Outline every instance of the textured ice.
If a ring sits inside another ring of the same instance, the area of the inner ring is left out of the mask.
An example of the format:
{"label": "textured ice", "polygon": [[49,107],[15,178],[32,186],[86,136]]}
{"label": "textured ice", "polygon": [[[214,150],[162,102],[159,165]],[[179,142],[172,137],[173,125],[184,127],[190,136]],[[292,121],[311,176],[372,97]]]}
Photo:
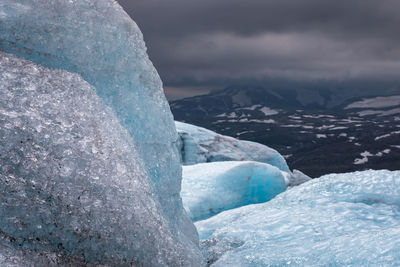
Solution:
{"label": "textured ice", "polygon": [[237,140],[237,139],[230,137],[221,135],[207,129],[200,127],[180,122],[175,122],[180,139],[179,147],[181,151],[182,159],[184,165],[190,165],[198,163],[222,161],[255,161],[269,164],[277,167],[283,171],[289,172],[288,166],[284,158],[275,150],[263,145],[254,142]]}
{"label": "textured ice", "polygon": [[46,252],[42,251],[40,252],[29,250],[23,250],[10,247],[7,243],[9,242],[1,238],[0,243],[0,266],[5,267],[23,267],[27,266],[50,267],[57,267],[61,266],[76,267],[98,267],[102,266],[106,267],[106,265],[94,265],[86,262],[80,258],[70,256],[62,253]]}
{"label": "textured ice", "polygon": [[80,74],[87,82],[93,86],[106,105],[113,109],[122,125],[126,127],[131,136],[138,152],[142,158],[158,192],[159,199],[167,216],[180,222],[175,231],[184,231],[192,240],[196,239],[184,215],[181,201],[179,197],[181,178],[181,169],[179,161],[179,152],[176,148],[177,134],[170,109],[163,93],[161,81],[147,54],[142,34],[137,26],[115,0],[0,0],[0,50],[14,54],[45,66]]}
{"label": "textured ice", "polygon": [[300,185],[311,180],[313,178],[311,178],[300,171],[295,169],[292,173],[290,177],[290,181],[289,186],[291,187]]}
{"label": "textured ice", "polygon": [[313,180],[283,193],[267,203],[248,206],[224,212],[209,219],[196,224],[202,238],[204,250],[208,252],[209,263],[214,262],[213,266],[373,266],[400,266],[400,171],[366,171],[346,174],[332,174]]}
{"label": "textured ice", "polygon": [[286,176],[278,168],[265,163],[249,162],[228,161],[222,162],[204,163],[183,167],[183,175],[181,196],[186,210],[193,221],[205,219],[225,210],[231,209],[250,204],[266,202],[285,190],[287,186]]}
{"label": "textured ice", "polygon": [[[2,237],[0,248],[0,264],[16,248],[29,251],[36,250],[46,253],[54,252],[77,257],[91,263],[105,263],[114,266],[135,265],[164,266],[196,265],[201,260],[195,241],[186,238],[185,231],[189,231],[191,224],[181,231],[177,231],[177,222],[181,217],[171,220],[164,213],[148,171],[128,132],[121,124],[110,108],[106,107],[90,85],[78,75],[61,70],[52,70],[0,51],[0,233]],[[20,252],[16,252],[16,259],[24,260]]]}

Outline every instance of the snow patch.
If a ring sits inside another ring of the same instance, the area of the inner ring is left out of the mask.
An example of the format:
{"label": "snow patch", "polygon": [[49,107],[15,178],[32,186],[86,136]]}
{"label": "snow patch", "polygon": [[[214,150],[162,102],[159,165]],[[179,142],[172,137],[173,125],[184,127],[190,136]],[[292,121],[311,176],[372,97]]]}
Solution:
{"label": "snow patch", "polygon": [[374,155],[367,151],[361,153],[359,154],[363,157],[362,158],[358,158],[354,160],[354,164],[357,165],[364,164],[368,162],[368,157],[370,157],[374,156]]}
{"label": "snow patch", "polygon": [[381,151],[376,153],[377,154],[371,154],[370,152],[366,151],[360,154],[362,157],[363,158],[358,158],[354,160],[354,164],[357,165],[359,165],[364,164],[368,162],[368,158],[371,157],[381,157],[385,154],[389,154],[391,151],[391,149],[385,149]]}
{"label": "snow patch", "polygon": [[267,107],[264,107],[259,110],[266,116],[270,116],[274,115],[279,114],[279,112],[275,110],[271,109]]}
{"label": "snow patch", "polygon": [[385,110],[366,110],[358,112],[357,113],[359,116],[364,117],[364,116],[377,115],[380,117],[388,116],[398,114],[400,114],[400,108],[395,108],[397,109]]}
{"label": "snow patch", "polygon": [[385,108],[395,106],[400,106],[400,95],[396,95],[398,96],[379,97],[364,99],[362,101],[358,101],[351,104],[344,108],[346,109],[359,108]]}

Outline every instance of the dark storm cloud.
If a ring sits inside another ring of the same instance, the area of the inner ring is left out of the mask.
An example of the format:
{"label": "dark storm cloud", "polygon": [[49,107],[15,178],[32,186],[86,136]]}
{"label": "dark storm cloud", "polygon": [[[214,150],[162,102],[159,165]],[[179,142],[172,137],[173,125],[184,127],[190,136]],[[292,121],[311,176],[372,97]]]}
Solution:
{"label": "dark storm cloud", "polygon": [[150,56],[160,73],[166,85],[174,88],[200,86],[222,86],[243,81],[285,80],[304,81],[332,80],[341,82],[354,80],[367,82],[371,80],[397,83],[400,79],[400,14],[400,1],[395,0],[217,0],[118,0],[142,29],[149,49]]}

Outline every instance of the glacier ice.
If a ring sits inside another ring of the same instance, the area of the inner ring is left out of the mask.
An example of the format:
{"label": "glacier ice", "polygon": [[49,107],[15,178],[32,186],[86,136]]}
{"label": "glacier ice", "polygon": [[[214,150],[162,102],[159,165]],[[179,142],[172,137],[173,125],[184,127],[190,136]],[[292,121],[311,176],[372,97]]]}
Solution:
{"label": "glacier ice", "polygon": [[[187,229],[178,230],[180,217],[172,220],[166,215],[157,195],[157,191],[129,133],[120,123],[118,119],[96,94],[94,89],[78,75],[62,70],[53,70],[19,58],[13,55],[0,52],[0,236],[0,262],[7,263],[7,255],[13,254],[12,247],[25,251],[40,251],[44,253],[61,253],[82,259],[90,263],[105,263],[113,266],[136,265],[158,266],[162,265],[179,266],[198,265],[201,260],[198,244],[186,236]],[[28,252],[16,252],[16,257],[22,261],[26,255],[33,256]],[[187,224],[188,229],[193,224]]]}
{"label": "glacier ice", "polygon": [[290,179],[289,186],[291,187],[300,185],[313,179],[311,178],[302,172],[298,170],[294,169],[291,175],[290,174]]}
{"label": "glacier ice", "polygon": [[14,267],[29,266],[33,267],[36,266],[40,267],[44,266],[49,267],[57,267],[61,266],[76,267],[107,267],[104,265],[97,265],[91,264],[86,262],[80,258],[70,256],[65,254],[52,252],[47,252],[41,251],[41,252],[30,250],[23,250],[10,247],[7,243],[9,242],[0,237],[0,266],[5,267]]}
{"label": "glacier ice", "polygon": [[181,222],[174,227],[177,235],[182,233],[194,241],[196,237],[194,228],[190,227],[189,219],[185,216],[179,196],[181,179],[180,155],[176,147],[178,137],[170,110],[164,95],[160,78],[148,57],[142,34],[135,22],[128,16],[115,0],[0,0],[0,50],[16,55],[47,67],[61,69],[80,74],[96,91],[105,104],[113,109],[122,125],[126,127],[132,138],[136,148],[141,157],[158,193],[156,194],[162,204],[165,214],[173,220]]}
{"label": "glacier ice", "polygon": [[400,171],[384,171],[368,171],[344,174],[332,174],[308,182],[283,193],[267,203],[252,205],[224,212],[204,221],[197,222],[196,225],[203,240],[202,245],[208,256],[208,263],[214,266],[358,266],[400,266]]}
{"label": "glacier ice", "polygon": [[227,161],[227,162],[202,163],[183,167],[183,175],[181,196],[183,201],[184,206],[190,217],[194,221],[202,220],[212,216],[225,210],[231,209],[250,204],[266,202],[285,190],[288,182],[285,174],[276,167],[264,163],[252,162]]}
{"label": "glacier ice", "polygon": [[190,165],[200,163],[222,161],[255,161],[269,164],[277,167],[283,171],[290,172],[289,168],[284,158],[275,150],[266,146],[253,142],[240,140],[230,137],[221,135],[204,128],[180,122],[175,122],[178,133],[180,137],[179,148],[181,152],[182,161],[184,165]]}

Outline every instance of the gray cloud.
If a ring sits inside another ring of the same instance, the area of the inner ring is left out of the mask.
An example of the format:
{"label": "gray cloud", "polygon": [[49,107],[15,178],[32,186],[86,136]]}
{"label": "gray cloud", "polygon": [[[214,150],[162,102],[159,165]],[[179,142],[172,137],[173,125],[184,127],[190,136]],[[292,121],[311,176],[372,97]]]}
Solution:
{"label": "gray cloud", "polygon": [[254,81],[294,81],[299,82],[332,81],[341,83],[355,81],[368,83],[373,80],[375,84],[397,84],[400,79],[400,21],[400,1],[396,0],[278,0],[205,0],[201,1],[181,0],[118,0],[142,29],[151,57],[166,85],[175,88],[216,87],[241,82]]}

